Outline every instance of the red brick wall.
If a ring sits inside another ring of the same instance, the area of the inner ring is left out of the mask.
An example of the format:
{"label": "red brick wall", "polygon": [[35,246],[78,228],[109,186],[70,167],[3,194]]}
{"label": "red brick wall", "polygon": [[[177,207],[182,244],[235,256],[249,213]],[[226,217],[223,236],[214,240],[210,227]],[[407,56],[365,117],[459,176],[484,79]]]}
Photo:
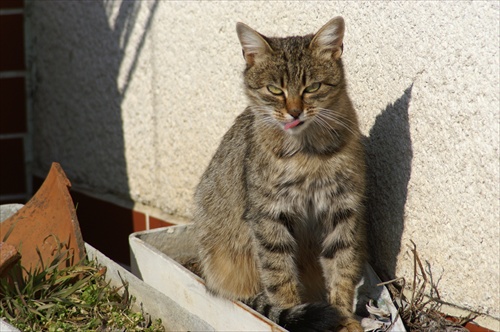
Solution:
{"label": "red brick wall", "polygon": [[90,244],[103,253],[114,260],[126,265],[130,265],[130,253],[128,237],[131,233],[145,230],[168,226],[173,224],[153,217],[144,213],[127,208],[102,200],[71,190],[71,195],[75,205],[80,227],[84,241]]}
{"label": "red brick wall", "polygon": [[30,193],[26,165],[26,147],[28,142],[26,96],[25,87],[26,76],[24,44],[24,7],[23,0],[0,0],[0,157],[0,203],[25,202],[29,197]]}
{"label": "red brick wall", "polygon": [[[157,218],[146,213],[122,206],[79,192],[71,188],[70,193],[74,203],[79,224],[82,235],[84,241],[88,243],[115,261],[125,265],[130,265],[130,250],[128,240],[129,235],[134,232],[147,230],[174,225],[176,223]],[[36,176],[33,178],[34,192],[38,191],[44,180]]]}

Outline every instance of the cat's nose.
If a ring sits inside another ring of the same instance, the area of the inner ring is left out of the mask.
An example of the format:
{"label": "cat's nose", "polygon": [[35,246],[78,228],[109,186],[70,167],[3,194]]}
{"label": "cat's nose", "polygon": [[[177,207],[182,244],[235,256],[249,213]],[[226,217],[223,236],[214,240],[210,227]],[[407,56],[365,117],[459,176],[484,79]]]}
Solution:
{"label": "cat's nose", "polygon": [[302,112],[302,110],[298,109],[291,109],[293,110],[289,110],[288,113],[295,119],[297,119],[299,117]]}

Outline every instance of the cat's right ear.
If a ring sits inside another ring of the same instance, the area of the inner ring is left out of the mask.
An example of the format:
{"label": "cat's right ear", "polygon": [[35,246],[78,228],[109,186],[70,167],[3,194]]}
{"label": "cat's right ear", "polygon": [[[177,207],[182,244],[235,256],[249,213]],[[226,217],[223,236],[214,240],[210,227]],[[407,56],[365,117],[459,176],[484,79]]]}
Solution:
{"label": "cat's right ear", "polygon": [[321,28],[314,36],[311,42],[310,47],[320,56],[325,56],[328,58],[332,58],[337,61],[341,56],[343,51],[343,41],[345,29],[344,19],[339,16],[332,19]]}
{"label": "cat's right ear", "polygon": [[249,66],[253,66],[257,62],[263,59],[268,55],[272,53],[272,49],[262,35],[248,26],[242,23],[238,22],[236,26],[238,37],[242,47],[244,57],[246,61]]}

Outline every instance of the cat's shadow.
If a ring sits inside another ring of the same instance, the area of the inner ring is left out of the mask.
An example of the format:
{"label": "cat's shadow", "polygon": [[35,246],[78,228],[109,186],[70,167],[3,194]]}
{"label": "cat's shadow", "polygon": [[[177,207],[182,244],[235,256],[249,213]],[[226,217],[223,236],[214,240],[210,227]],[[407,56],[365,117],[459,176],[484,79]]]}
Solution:
{"label": "cat's shadow", "polygon": [[367,202],[366,217],[368,224],[370,263],[382,280],[389,280],[395,277],[397,258],[401,248],[401,240],[404,227],[404,216],[405,206],[408,194],[408,184],[410,179],[413,154],[409,122],[409,109],[413,84],[411,84],[404,92],[402,96],[393,103],[388,105],[377,117],[374,125],[369,132],[369,136],[364,138],[367,167]]}

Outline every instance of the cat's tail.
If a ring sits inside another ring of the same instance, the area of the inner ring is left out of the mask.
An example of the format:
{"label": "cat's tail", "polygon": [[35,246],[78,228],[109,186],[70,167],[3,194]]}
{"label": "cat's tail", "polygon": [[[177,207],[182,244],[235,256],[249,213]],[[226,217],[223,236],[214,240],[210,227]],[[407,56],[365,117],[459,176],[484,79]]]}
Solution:
{"label": "cat's tail", "polygon": [[333,331],[340,325],[341,315],[328,303],[324,302],[308,303],[302,304],[286,309],[271,305],[265,293],[261,293],[245,303],[255,310],[286,329],[291,332],[314,332]]}

